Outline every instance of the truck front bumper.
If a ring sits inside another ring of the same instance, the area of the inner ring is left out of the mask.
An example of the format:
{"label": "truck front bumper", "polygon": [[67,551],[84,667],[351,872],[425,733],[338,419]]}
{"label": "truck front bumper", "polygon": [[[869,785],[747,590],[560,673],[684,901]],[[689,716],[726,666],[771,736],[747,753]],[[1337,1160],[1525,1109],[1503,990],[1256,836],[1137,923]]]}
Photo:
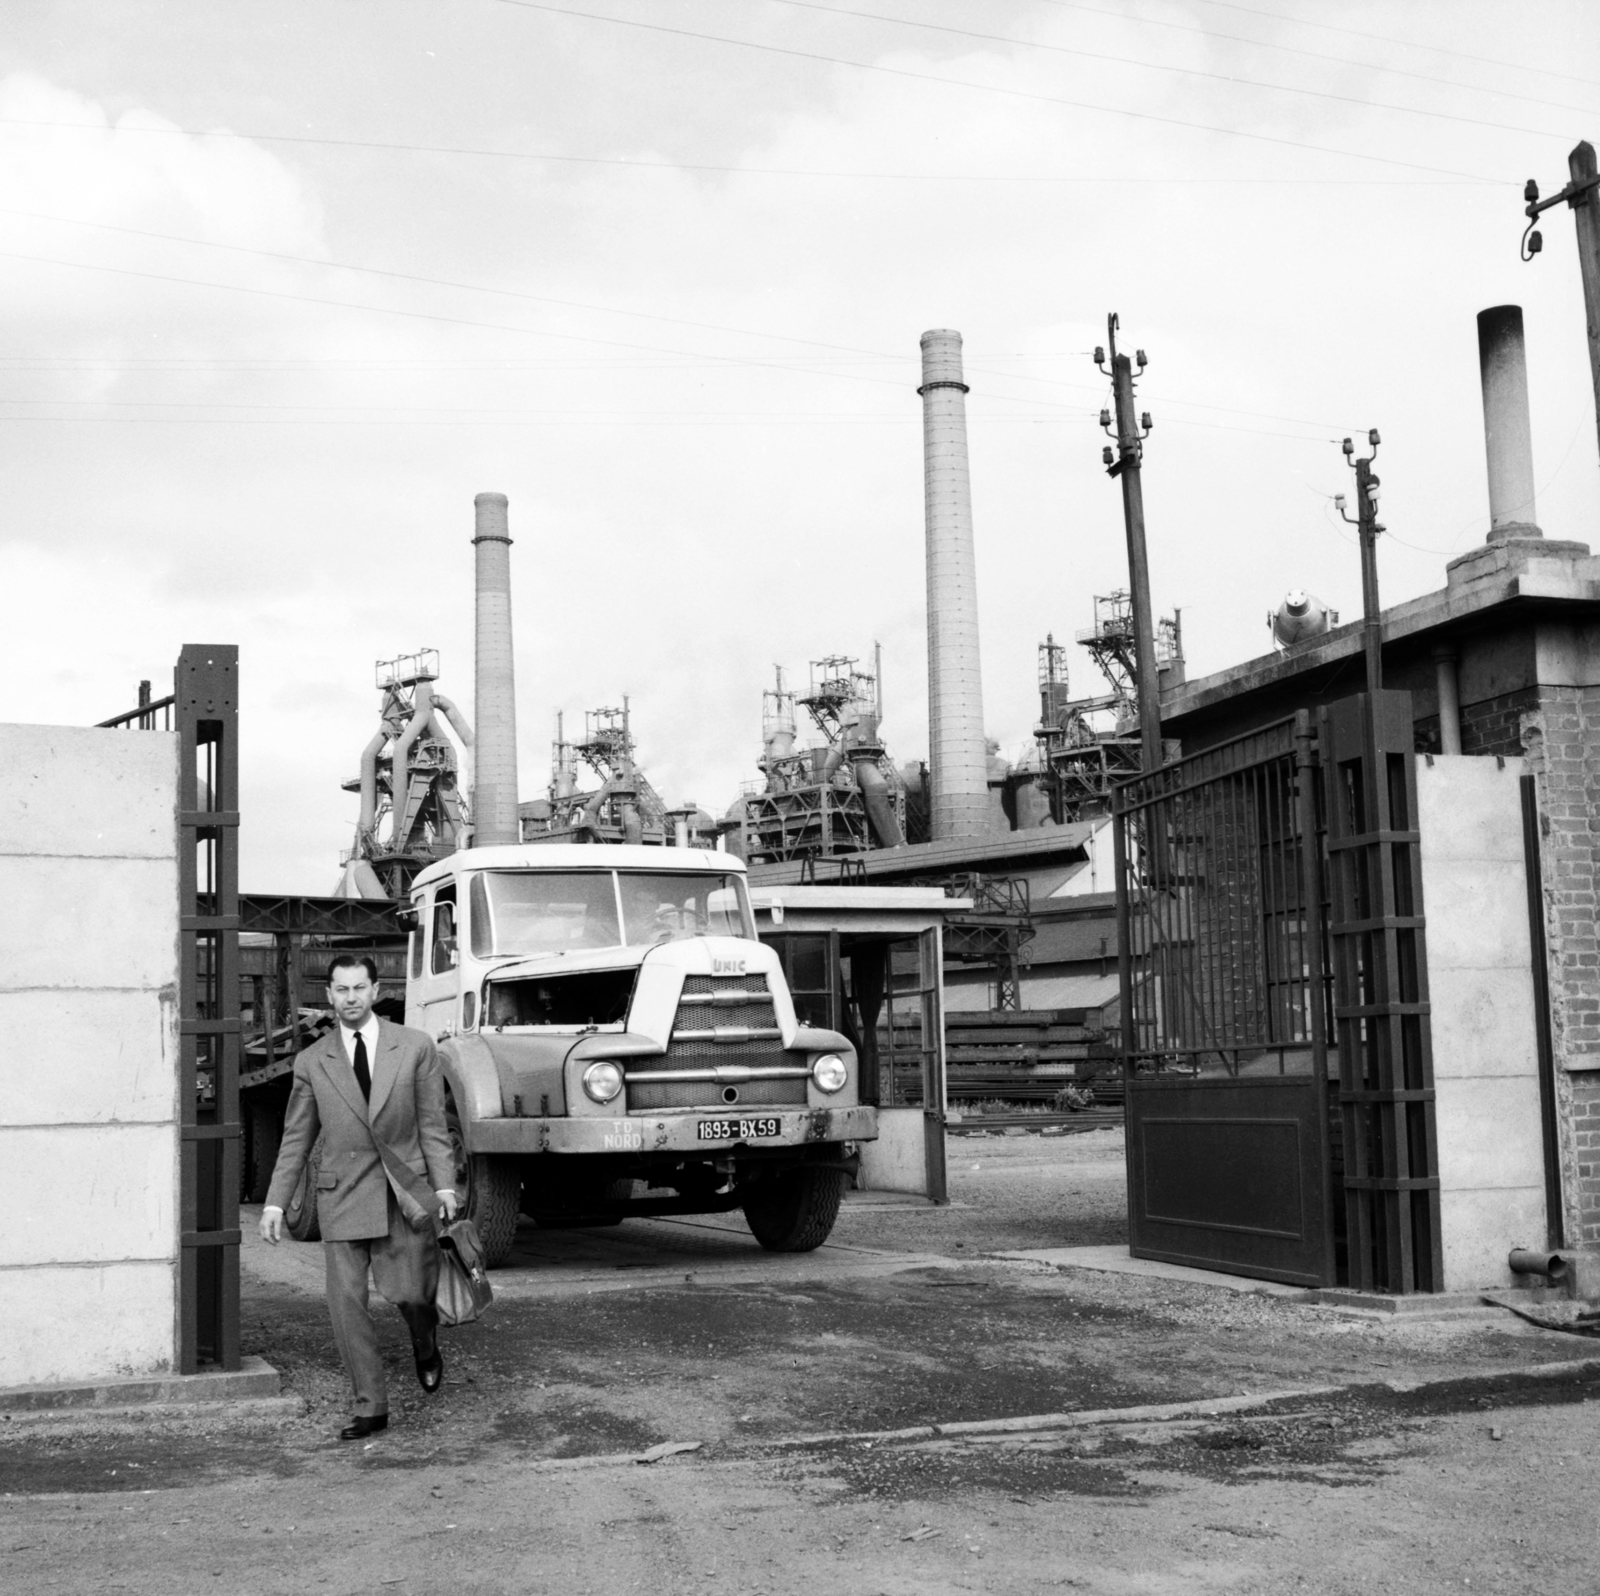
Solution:
{"label": "truck front bumper", "polygon": [[[741,1148],[790,1147],[877,1139],[877,1110],[870,1105],[850,1107],[780,1111],[748,1110],[741,1114],[709,1109],[684,1113],[630,1116],[525,1117],[473,1120],[465,1128],[470,1151],[485,1154],[594,1154],[684,1152],[718,1153]],[[779,1124],[777,1134],[740,1137],[736,1134],[701,1136],[703,1125],[736,1126],[740,1120]]]}

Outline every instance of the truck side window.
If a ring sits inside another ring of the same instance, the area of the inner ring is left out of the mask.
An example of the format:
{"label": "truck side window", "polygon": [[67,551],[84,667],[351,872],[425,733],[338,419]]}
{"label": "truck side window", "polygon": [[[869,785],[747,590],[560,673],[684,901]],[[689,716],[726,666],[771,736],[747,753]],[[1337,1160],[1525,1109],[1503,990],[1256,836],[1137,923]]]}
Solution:
{"label": "truck side window", "polygon": [[455,887],[452,883],[438,889],[434,899],[431,923],[431,944],[430,971],[434,974],[442,974],[454,969],[457,963],[456,910]]}
{"label": "truck side window", "polygon": [[427,906],[425,902],[421,907],[422,911],[419,917],[418,928],[410,933],[409,938],[410,949],[409,964],[409,973],[411,978],[421,977],[423,966],[424,932],[422,928],[426,923]]}

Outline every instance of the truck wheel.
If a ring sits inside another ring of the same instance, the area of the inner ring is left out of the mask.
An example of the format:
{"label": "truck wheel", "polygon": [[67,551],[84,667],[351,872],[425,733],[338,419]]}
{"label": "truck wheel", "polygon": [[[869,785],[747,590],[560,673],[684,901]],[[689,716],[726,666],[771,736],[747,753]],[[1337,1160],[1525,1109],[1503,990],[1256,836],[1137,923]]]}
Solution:
{"label": "truck wheel", "polygon": [[322,1239],[317,1206],[317,1186],[324,1146],[320,1133],[307,1159],[303,1188],[304,1195],[302,1206],[297,1210],[291,1208],[285,1215],[285,1227],[289,1235],[297,1241],[312,1242]]}
{"label": "truck wheel", "polygon": [[283,1126],[283,1115],[274,1105],[261,1102],[247,1102],[244,1106],[246,1141],[245,1171],[243,1200],[254,1203],[264,1203],[278,1154]]}
{"label": "truck wheel", "polygon": [[801,1167],[757,1181],[742,1206],[750,1231],[765,1249],[777,1252],[802,1252],[816,1249],[826,1241],[836,1221],[847,1179],[844,1170]]}
{"label": "truck wheel", "polygon": [[447,1121],[455,1168],[455,1186],[462,1216],[474,1221],[483,1244],[487,1266],[495,1269],[505,1262],[512,1249],[521,1205],[521,1180],[517,1162],[513,1158],[468,1153],[456,1104],[451,1100],[447,1102]]}

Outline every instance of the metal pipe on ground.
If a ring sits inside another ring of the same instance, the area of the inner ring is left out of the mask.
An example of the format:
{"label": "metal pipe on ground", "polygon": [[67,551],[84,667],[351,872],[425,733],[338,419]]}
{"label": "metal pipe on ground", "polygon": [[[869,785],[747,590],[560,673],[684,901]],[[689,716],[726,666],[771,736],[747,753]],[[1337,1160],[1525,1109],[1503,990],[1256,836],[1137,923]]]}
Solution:
{"label": "metal pipe on ground", "polygon": [[1517,1248],[1511,1251],[1508,1260],[1509,1267],[1514,1274],[1530,1274],[1543,1276],[1553,1284],[1562,1284],[1570,1273],[1570,1263],[1567,1257],[1561,1252]]}
{"label": "metal pipe on ground", "polygon": [[993,829],[988,787],[988,758],[984,729],[974,552],[966,428],[961,334],[950,330],[930,330],[921,337],[924,441],[931,784],[930,828],[933,840],[984,835]]}
{"label": "metal pipe on ground", "polygon": [[1543,536],[1536,522],[1535,490],[1522,307],[1504,304],[1481,311],[1477,318],[1491,524],[1488,542]]}
{"label": "metal pipe on ground", "polygon": [[474,751],[473,819],[475,847],[518,843],[520,839],[510,578],[507,497],[499,493],[482,493],[475,497],[476,637],[475,682],[476,745]]}

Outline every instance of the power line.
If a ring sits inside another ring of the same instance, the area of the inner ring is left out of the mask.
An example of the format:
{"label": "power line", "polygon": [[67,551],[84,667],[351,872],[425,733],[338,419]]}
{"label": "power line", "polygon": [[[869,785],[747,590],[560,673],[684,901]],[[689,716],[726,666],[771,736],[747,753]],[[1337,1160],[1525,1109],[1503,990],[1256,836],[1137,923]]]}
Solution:
{"label": "power line", "polygon": [[68,120],[0,117],[0,127],[34,127],[118,137],[133,135],[237,140],[241,142],[371,150],[390,153],[454,156],[736,176],[760,176],[918,183],[969,183],[1031,185],[1099,184],[1292,186],[1409,187],[1475,186],[1491,180],[1460,173],[1453,181],[1438,178],[1422,179],[1207,176],[1135,176],[1080,174],[955,173],[870,172],[816,168],[783,168],[586,156],[468,146],[425,145],[388,141],[175,126],[101,125]]}
{"label": "power line", "polygon": [[430,286],[441,287],[602,314],[659,322],[669,325],[733,335],[771,339],[839,353],[882,359],[897,358],[880,351],[866,350],[755,329],[735,327],[563,299],[513,290],[300,255],[55,215],[0,206],[0,215],[12,215],[204,248]]}
{"label": "power line", "polygon": [[1054,53],[1095,61],[1131,66],[1144,70],[1164,72],[1216,82],[1314,98],[1362,107],[1541,137],[1552,136],[1544,130],[1496,122],[1460,114],[1416,108],[1331,91],[1269,82],[1196,68],[1160,64],[1129,57],[1068,46],[984,33],[945,25],[822,4],[819,0],[768,0],[773,3],[816,12],[953,35],[962,38]]}
{"label": "power line", "polygon": [[962,88],[1009,98],[1054,105],[1303,150],[1409,170],[1485,183],[1499,183],[1505,180],[1273,135],[1079,100],[878,64],[861,62],[819,53],[627,18],[608,16],[545,3],[541,0],[493,0],[496,4],[678,37],[682,37],[909,80]]}
{"label": "power line", "polygon": [[[140,270],[1,250],[0,258],[136,278],[348,310],[368,312],[427,322],[522,334],[528,336],[670,355],[700,355],[719,365],[806,373],[810,368],[745,357],[706,355],[702,352],[675,350],[586,335],[572,334],[435,313],[384,306]],[[875,378],[860,373],[813,371],[808,374],[836,377],[843,380],[901,387],[901,383],[891,378]]]}
{"label": "power line", "polygon": [[1372,62],[1358,61],[1345,57],[1245,36],[1227,34],[1203,27],[1156,18],[1130,15],[1124,12],[1086,4],[1079,0],[1044,0],[1045,4],[1146,27],[1153,27],[1300,57],[1361,70],[1539,106],[1546,109],[1568,110],[1585,114],[1592,113],[1593,107],[1571,105],[1504,89],[1465,84],[1456,80]]}
{"label": "power line", "polygon": [[1600,88],[1600,82],[1539,67],[1520,66],[1500,58],[1487,58],[1439,46],[1385,36],[1242,5],[1230,0],[1199,0],[1203,4],[1306,28],[1335,33],[1410,49],[1417,49],[1493,67],[1502,70],[1508,68],[1581,84],[1587,87]]}

